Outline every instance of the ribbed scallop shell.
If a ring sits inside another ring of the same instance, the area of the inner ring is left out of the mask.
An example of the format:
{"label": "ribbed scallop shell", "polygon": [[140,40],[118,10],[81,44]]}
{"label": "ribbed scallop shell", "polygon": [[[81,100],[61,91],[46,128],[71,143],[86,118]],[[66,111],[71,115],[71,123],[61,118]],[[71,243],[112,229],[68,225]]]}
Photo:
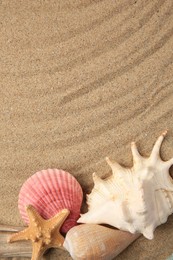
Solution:
{"label": "ribbed scallop shell", "polygon": [[39,213],[43,218],[48,219],[52,217],[56,214],[63,209],[70,209],[70,214],[62,226],[61,231],[65,233],[72,227],[77,224],[75,223],[79,217],[83,196],[83,193],[80,185],[74,177],[70,174],[62,170],[54,169],[49,169],[40,171],[31,176],[23,185],[20,191],[19,196],[18,204],[19,210],[23,220],[28,224],[29,220],[25,210],[26,205],[30,204],[34,206]]}
{"label": "ribbed scallop shell", "polygon": [[117,256],[120,253],[130,244],[139,237],[139,234],[131,234],[131,233],[118,230],[105,227],[100,225],[90,224],[84,224],[71,228],[67,234],[63,245],[70,254],[73,259],[78,260],[85,260],[83,259],[92,260],[110,260]]}

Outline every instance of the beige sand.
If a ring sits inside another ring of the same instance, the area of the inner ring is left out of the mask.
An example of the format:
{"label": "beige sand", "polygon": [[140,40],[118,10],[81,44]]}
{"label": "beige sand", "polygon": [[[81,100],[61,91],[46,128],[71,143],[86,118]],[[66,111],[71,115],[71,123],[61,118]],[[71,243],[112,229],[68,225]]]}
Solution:
{"label": "beige sand", "polygon": [[[1,145],[0,154],[0,224],[23,225],[17,209],[18,193],[23,182],[30,176],[38,170],[53,167],[62,168],[72,173],[80,182],[85,192],[89,192],[92,187],[92,174],[94,170],[104,177],[111,173],[104,159],[106,155],[130,167],[132,160],[130,150],[130,143],[133,139],[138,143],[141,151],[144,155],[148,155],[157,136],[166,128],[170,130],[162,147],[162,156],[165,160],[173,156],[173,15],[173,0],[123,0],[119,1],[91,0],[0,0],[0,140]],[[156,230],[154,240],[149,241],[142,237],[116,259],[120,260],[149,260],[153,259],[162,260],[173,252],[173,217],[169,217],[169,222]],[[54,249],[47,259],[71,259],[68,255]]]}

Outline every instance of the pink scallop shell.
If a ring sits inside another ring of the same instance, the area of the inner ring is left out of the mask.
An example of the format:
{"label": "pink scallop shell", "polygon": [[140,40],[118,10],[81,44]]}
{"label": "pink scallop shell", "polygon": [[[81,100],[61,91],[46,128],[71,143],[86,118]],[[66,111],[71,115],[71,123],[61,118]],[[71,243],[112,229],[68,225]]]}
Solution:
{"label": "pink scallop shell", "polygon": [[20,191],[19,196],[18,204],[19,210],[23,220],[28,224],[29,220],[25,210],[25,206],[30,204],[34,206],[43,218],[48,219],[55,215],[61,210],[66,208],[70,210],[70,214],[64,223],[61,229],[62,232],[65,233],[71,228],[77,224],[76,222],[79,217],[83,196],[82,188],[75,178],[70,174],[62,170],[54,169],[49,169],[40,171],[31,176],[23,185]]}

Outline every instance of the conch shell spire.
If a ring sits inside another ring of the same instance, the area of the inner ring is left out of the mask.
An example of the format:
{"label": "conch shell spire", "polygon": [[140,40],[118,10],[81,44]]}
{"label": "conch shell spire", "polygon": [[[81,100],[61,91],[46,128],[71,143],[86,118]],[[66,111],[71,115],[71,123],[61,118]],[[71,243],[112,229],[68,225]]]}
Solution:
{"label": "conch shell spire", "polygon": [[80,223],[108,224],[120,229],[134,233],[142,233],[146,238],[151,239],[153,238],[153,232],[158,225],[165,223],[169,215],[173,213],[173,181],[169,174],[169,169],[173,162],[173,158],[167,161],[163,161],[160,156],[160,149],[164,138],[167,133],[166,129],[159,137],[155,143],[151,153],[149,157],[143,157],[138,150],[135,142],[131,142],[131,148],[133,159],[133,165],[130,169],[122,166],[116,162],[112,162],[109,158],[105,158],[111,168],[113,174],[109,177],[103,180],[94,174],[94,187],[91,193],[87,196],[88,212],[82,215],[78,221]]}
{"label": "conch shell spire", "polygon": [[106,159],[106,161],[111,168],[114,168],[115,172],[114,170],[113,174],[116,174],[116,171],[122,171],[123,169],[123,167],[117,162],[116,161],[112,162],[109,158],[109,157],[104,158]]}

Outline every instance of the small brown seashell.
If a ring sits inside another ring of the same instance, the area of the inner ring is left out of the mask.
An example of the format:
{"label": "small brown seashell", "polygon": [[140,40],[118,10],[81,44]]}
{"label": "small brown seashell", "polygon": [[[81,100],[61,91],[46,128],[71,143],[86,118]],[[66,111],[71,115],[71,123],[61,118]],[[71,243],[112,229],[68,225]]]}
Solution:
{"label": "small brown seashell", "polygon": [[140,234],[132,234],[128,232],[118,230],[95,224],[81,224],[83,225],[76,226],[69,230],[67,234],[63,245],[70,254],[73,259],[78,260],[86,260],[84,259],[91,260],[110,260],[117,256],[120,253],[130,244],[140,236]]}

